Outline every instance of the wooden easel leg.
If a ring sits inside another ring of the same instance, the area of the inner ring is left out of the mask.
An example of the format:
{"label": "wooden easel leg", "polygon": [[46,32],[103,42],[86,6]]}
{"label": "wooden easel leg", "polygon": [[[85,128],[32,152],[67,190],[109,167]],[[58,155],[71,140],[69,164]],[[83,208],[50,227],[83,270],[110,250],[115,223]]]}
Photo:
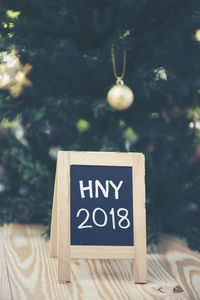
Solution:
{"label": "wooden easel leg", "polygon": [[50,249],[49,254],[51,258],[53,258],[57,257],[57,217],[58,203],[57,190],[58,186],[57,182],[58,178],[57,179],[58,167],[58,162],[57,162],[55,179],[54,188],[53,205],[52,210],[51,225],[50,242]]}
{"label": "wooden easel leg", "polygon": [[134,266],[133,270],[134,274],[134,283],[146,283],[147,272],[147,268],[146,239],[146,220],[145,197],[145,168],[144,155],[138,154],[137,164],[133,166],[133,199],[134,231]]}
{"label": "wooden easel leg", "polygon": [[[147,272],[147,268],[146,263],[147,265],[146,258],[146,254],[145,249],[146,251],[146,246],[142,241],[140,245],[138,243],[138,247],[135,247],[134,245],[134,253],[135,257],[133,266],[134,280],[135,283],[146,283]],[[144,247],[144,250],[141,251],[142,247]]]}
{"label": "wooden easel leg", "polygon": [[70,282],[71,278],[71,274],[70,251],[70,243],[71,245],[70,236],[70,152],[59,151],[58,156],[58,175],[57,173],[58,179],[57,183],[58,185],[58,213],[57,224],[58,242],[57,246],[58,262],[58,282],[63,283]]}

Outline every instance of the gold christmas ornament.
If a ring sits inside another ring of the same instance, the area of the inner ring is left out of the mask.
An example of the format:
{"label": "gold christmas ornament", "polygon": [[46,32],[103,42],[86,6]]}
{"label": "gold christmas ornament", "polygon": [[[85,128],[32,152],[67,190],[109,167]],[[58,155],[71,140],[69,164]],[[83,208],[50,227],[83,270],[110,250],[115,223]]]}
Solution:
{"label": "gold christmas ornament", "polygon": [[32,82],[25,76],[30,73],[32,67],[30,64],[22,65],[20,61],[16,47],[14,47],[10,53],[6,52],[2,52],[1,55],[4,62],[0,64],[0,89],[7,90],[9,90],[10,93],[13,98],[15,98],[19,97],[25,87],[32,87]]}
{"label": "gold christmas ornament", "polygon": [[117,110],[125,110],[130,107],[134,100],[134,95],[132,91],[128,86],[124,85],[123,79],[125,74],[126,60],[126,52],[124,49],[123,58],[123,70],[121,76],[118,76],[117,74],[115,60],[114,52],[114,48],[112,46],[111,51],[112,60],[114,76],[116,77],[116,84],[108,91],[107,95],[107,99],[110,106]]}
{"label": "gold christmas ornament", "polygon": [[194,37],[199,43],[200,41],[200,29],[197,29],[194,35]]}
{"label": "gold christmas ornament", "polygon": [[134,96],[132,91],[126,84],[125,86],[122,80],[120,80],[120,84],[118,80],[117,79],[116,85],[113,86],[108,92],[107,96],[108,102],[110,106],[117,110],[125,110],[130,107],[133,102],[134,98]]}

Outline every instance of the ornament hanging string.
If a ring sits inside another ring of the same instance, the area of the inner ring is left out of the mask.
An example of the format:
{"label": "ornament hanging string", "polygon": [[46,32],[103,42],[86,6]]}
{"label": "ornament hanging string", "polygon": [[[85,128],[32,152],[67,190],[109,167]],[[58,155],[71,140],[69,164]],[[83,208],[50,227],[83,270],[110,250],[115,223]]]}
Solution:
{"label": "ornament hanging string", "polygon": [[114,75],[116,79],[116,84],[109,90],[107,94],[107,98],[109,105],[113,108],[117,110],[124,110],[130,107],[134,100],[134,95],[131,89],[126,85],[124,83],[123,79],[125,75],[126,67],[126,51],[124,48],[123,53],[123,63],[122,72],[120,76],[118,76],[116,68],[116,63],[115,58],[114,47],[112,44],[111,50],[111,54],[113,70]]}
{"label": "ornament hanging string", "polygon": [[113,47],[112,45],[111,50],[112,64],[113,68],[113,72],[116,79],[116,83],[118,84],[122,84],[122,85],[124,84],[123,79],[125,75],[126,67],[126,49],[123,50],[123,63],[122,72],[120,76],[117,75],[116,64],[114,49],[114,45]]}
{"label": "ornament hanging string", "polygon": [[117,110],[124,110],[130,107],[133,102],[134,98],[134,95],[131,89],[126,85],[124,83],[123,79],[125,75],[126,67],[126,51],[124,48],[123,53],[123,63],[122,72],[120,76],[117,75],[116,65],[114,49],[113,44],[111,48],[111,52],[113,71],[114,75],[116,79],[116,84],[109,90],[107,94],[107,98],[109,105],[113,108]]}

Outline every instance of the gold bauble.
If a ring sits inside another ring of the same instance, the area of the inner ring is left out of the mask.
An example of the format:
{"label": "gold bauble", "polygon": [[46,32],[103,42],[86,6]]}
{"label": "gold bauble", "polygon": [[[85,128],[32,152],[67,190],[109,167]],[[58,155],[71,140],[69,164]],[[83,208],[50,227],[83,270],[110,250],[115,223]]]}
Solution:
{"label": "gold bauble", "polygon": [[111,88],[108,92],[107,97],[108,102],[110,106],[117,110],[125,110],[130,107],[134,100],[134,95],[131,89],[127,86],[123,84],[123,80],[122,83],[118,83]]}

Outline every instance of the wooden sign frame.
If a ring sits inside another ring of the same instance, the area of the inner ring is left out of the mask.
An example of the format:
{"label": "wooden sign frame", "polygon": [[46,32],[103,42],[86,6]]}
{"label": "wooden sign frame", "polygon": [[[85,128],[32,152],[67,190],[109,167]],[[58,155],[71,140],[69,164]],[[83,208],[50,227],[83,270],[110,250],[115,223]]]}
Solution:
{"label": "wooden sign frame", "polygon": [[[58,155],[55,180],[51,227],[50,244],[50,257],[57,257],[58,261],[58,282],[63,283],[70,282],[71,274],[71,268],[70,259],[134,259],[133,269],[134,279],[134,283],[146,283],[146,276],[147,272],[146,265],[146,220],[145,197],[145,162],[143,153],[129,153],[107,152],[89,152],[67,151],[59,151]],[[84,165],[107,166],[132,166],[133,201],[133,220],[134,246],[77,246],[71,245],[70,234],[70,165]]]}

